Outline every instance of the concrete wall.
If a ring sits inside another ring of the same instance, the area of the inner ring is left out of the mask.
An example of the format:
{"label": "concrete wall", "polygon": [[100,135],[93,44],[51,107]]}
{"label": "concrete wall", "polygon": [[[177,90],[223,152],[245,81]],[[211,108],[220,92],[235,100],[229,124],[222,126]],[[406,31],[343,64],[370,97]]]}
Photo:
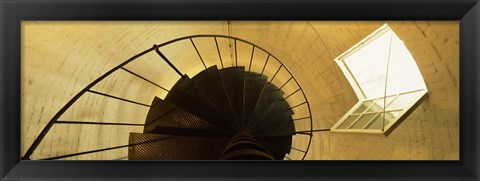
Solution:
{"label": "concrete wall", "polygon": [[[288,67],[300,82],[311,105],[315,129],[330,128],[358,101],[350,85],[333,59],[381,26],[385,22],[231,22],[230,30],[225,22],[45,22],[26,21],[22,23],[22,151],[23,154],[44,126],[61,107],[85,86],[107,71],[134,55],[157,44],[179,37],[195,34],[215,34],[230,35],[250,41],[264,48],[274,55]],[[357,134],[348,134],[325,132],[315,133],[311,147],[306,159],[340,160],[361,159],[367,160],[378,159],[414,159],[455,160],[459,158],[458,126],[459,122],[459,77],[458,22],[388,22],[397,35],[403,40],[416,60],[429,91],[429,97],[388,137]],[[88,125],[59,125],[54,127],[33,155],[34,159],[127,144],[129,132],[141,132],[141,128],[129,126],[120,127]],[[88,94],[76,103],[61,119],[66,120],[143,123],[147,108]],[[118,72],[93,89],[149,104],[153,96],[163,97],[166,92],[124,72]],[[179,77],[152,53],[126,67],[169,88]],[[188,41],[161,50],[185,73],[193,75],[204,67],[191,61],[199,61],[195,51],[190,51]],[[112,151],[75,157],[69,159],[125,159],[127,148]],[[211,54],[205,58],[208,66],[216,63],[215,54],[204,48],[203,54]],[[298,147],[305,146],[306,142],[297,140]],[[294,90],[295,86],[286,86],[286,92]],[[228,47],[228,41],[219,41],[224,47]],[[289,77],[278,77],[277,84]],[[230,50],[223,48],[221,52],[227,55]],[[305,123],[297,123],[299,127],[309,126]],[[232,59],[225,58],[227,62],[233,63]],[[300,112],[294,116],[303,117]],[[260,66],[254,66],[255,72]],[[292,153],[293,157],[301,153]],[[292,101],[301,100],[294,97]],[[274,72],[272,68],[267,74]],[[261,55],[255,58],[263,59]]]}

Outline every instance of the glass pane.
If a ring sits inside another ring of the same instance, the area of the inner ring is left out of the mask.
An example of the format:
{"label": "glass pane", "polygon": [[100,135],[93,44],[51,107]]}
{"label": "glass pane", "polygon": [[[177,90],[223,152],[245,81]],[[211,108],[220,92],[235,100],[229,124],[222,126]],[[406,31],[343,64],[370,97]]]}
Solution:
{"label": "glass pane", "polygon": [[385,83],[386,72],[387,66],[387,62],[389,49],[390,39],[392,32],[393,31],[389,31],[369,43],[351,55],[344,59],[344,61],[347,66],[360,87],[363,91],[367,98],[371,98],[380,97],[384,95]]}
{"label": "glass pane", "polygon": [[378,114],[380,113],[373,113],[371,114],[365,114],[360,117],[359,120],[358,120],[348,129],[363,129],[364,126]]}
{"label": "glass pane", "polygon": [[383,125],[384,125],[382,121],[383,119],[383,113],[381,113],[377,115],[372,122],[368,125],[367,125],[365,129],[382,129]]}
{"label": "glass pane", "polygon": [[410,105],[419,99],[419,94],[423,94],[423,91],[418,91],[416,92],[409,93],[405,94],[402,94],[389,105],[388,105],[386,110],[392,110],[405,109],[407,105]]}
{"label": "glass pane", "polygon": [[378,99],[375,103],[375,104],[371,106],[369,110],[366,112],[378,112],[383,111],[384,105],[385,103],[385,105],[389,105],[392,100],[394,100],[396,96],[389,96],[391,97],[387,97],[385,102],[384,103],[384,99],[383,97]]}
{"label": "glass pane", "polygon": [[387,126],[391,122],[398,116],[399,116],[400,112],[396,111],[397,112],[387,112],[385,115],[385,120],[383,123],[384,114],[382,113],[378,114],[371,123],[367,125],[365,129],[382,129],[383,126]]}
{"label": "glass pane", "polygon": [[398,111],[391,111],[393,112],[388,112],[384,113],[387,115],[385,115],[386,119],[391,120],[392,120],[396,117],[399,116],[400,112]]}
{"label": "glass pane", "polygon": [[362,103],[361,104],[354,112],[355,113],[362,113],[374,102],[371,100],[367,101],[365,101]]}
{"label": "glass pane", "polygon": [[350,73],[359,87],[367,98],[383,97],[385,93],[390,95],[413,90],[424,89],[425,85],[422,76],[414,59],[403,42],[392,30],[389,30],[380,35],[374,40],[370,42],[364,42],[366,45],[344,58],[344,62]]}
{"label": "glass pane", "polygon": [[414,90],[421,89],[425,88],[425,84],[423,80],[422,76],[414,59],[407,48],[394,32],[393,34],[392,41],[392,45],[390,55],[389,69],[387,82],[387,94],[394,94]]}
{"label": "glass pane", "polygon": [[338,129],[346,129],[353,121],[357,119],[358,115],[351,115],[347,117],[337,128]]}

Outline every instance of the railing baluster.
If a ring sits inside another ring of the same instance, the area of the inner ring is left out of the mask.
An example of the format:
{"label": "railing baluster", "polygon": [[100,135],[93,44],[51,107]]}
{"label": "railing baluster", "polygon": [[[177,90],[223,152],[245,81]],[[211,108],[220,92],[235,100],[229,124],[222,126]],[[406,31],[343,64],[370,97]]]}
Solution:
{"label": "railing baluster", "polygon": [[223,70],[224,67],[223,62],[219,48],[218,44],[217,39],[218,38],[214,37],[215,42],[218,54],[220,59],[220,62]]}
{"label": "railing baluster", "polygon": [[267,58],[261,72],[261,75],[263,75],[265,69],[271,55],[272,54],[268,54]]}
{"label": "railing baluster", "polygon": [[237,58],[238,60],[237,55],[237,47],[236,42],[237,42],[235,38],[234,42],[235,56],[235,66],[238,67],[238,61]]}
{"label": "railing baluster", "polygon": [[177,74],[178,74],[182,77],[184,76],[170,61],[166,58],[164,54],[160,52],[158,46],[155,45],[154,48],[155,46],[155,51],[169,66],[177,72]]}
{"label": "railing baluster", "polygon": [[170,91],[165,88],[155,83],[154,82],[147,79],[127,69],[123,67],[121,67],[121,69],[126,71],[131,74],[137,76],[137,77],[142,79],[156,86],[157,87],[166,91],[168,92]]}
{"label": "railing baluster", "polygon": [[310,130],[298,131],[294,132],[300,134],[305,134],[306,133],[310,134],[310,132],[317,132],[330,131],[330,129],[319,129],[315,130]]}
{"label": "railing baluster", "polygon": [[140,105],[147,107],[150,107],[150,105],[145,104],[129,100],[122,98],[107,94],[91,90],[88,90],[88,92],[89,92],[100,95],[116,99],[128,102],[135,104]]}
{"label": "railing baluster", "polygon": [[291,109],[295,108],[302,105],[307,103],[308,102],[304,102],[302,103],[301,103],[297,105],[290,108]]}
{"label": "railing baluster", "polygon": [[196,51],[201,61],[205,68],[206,69],[207,69],[206,64],[205,64],[203,59],[200,54],[192,38],[190,38],[190,40]]}
{"label": "railing baluster", "polygon": [[311,134],[306,132],[295,132],[295,134],[300,134],[307,135],[311,136]]}
{"label": "railing baluster", "polygon": [[283,66],[283,64],[281,64],[279,68],[278,68],[276,72],[273,76],[271,80],[268,82],[271,83],[278,73]]}
{"label": "railing baluster", "polygon": [[301,117],[303,118],[297,118],[292,120],[295,121],[299,121],[297,120],[307,119],[311,117]]}
{"label": "railing baluster", "polygon": [[291,149],[305,153],[306,153],[306,151],[298,149],[294,147],[291,147]]}
{"label": "railing baluster", "polygon": [[58,121],[55,123],[66,124],[86,124],[103,125],[111,125],[128,126],[145,126],[145,124],[141,124],[125,123],[117,123],[101,122],[91,122],[75,121]]}
{"label": "railing baluster", "polygon": [[299,89],[290,94],[283,99],[284,100],[285,100],[296,93],[297,92],[301,90],[300,87]]}
{"label": "railing baluster", "polygon": [[252,46],[252,50],[251,57],[250,61],[249,66],[248,72],[250,72],[253,59],[255,48],[255,46]]}
{"label": "railing baluster", "polygon": [[293,77],[291,77],[277,90],[281,90],[292,78],[293,80]]}

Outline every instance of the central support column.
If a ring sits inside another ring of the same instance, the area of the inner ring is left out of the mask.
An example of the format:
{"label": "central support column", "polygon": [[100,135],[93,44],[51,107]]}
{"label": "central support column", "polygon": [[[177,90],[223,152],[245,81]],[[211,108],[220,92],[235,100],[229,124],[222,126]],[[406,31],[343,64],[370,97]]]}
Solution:
{"label": "central support column", "polygon": [[254,137],[248,133],[243,131],[236,134],[231,140],[228,144],[225,149],[220,156],[218,160],[274,160],[274,159],[270,152],[262,146],[258,144]]}

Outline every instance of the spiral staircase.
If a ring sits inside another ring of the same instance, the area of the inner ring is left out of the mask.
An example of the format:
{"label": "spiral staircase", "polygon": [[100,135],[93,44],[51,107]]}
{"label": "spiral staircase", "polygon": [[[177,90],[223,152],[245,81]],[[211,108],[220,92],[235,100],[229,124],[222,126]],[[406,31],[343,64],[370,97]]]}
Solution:
{"label": "spiral staircase", "polygon": [[[49,122],[29,148],[22,159],[28,160],[54,124],[91,124],[124,126],[126,123],[74,122],[62,121],[58,119],[81,97],[87,92],[135,104],[149,108],[144,124],[134,125],[143,127],[143,133],[131,132],[125,145],[74,153],[47,158],[45,160],[61,159],[86,154],[128,147],[128,160],[299,160],[304,159],[309,149],[313,131],[310,106],[302,88],[288,68],[280,61],[264,49],[248,41],[233,37],[220,35],[195,35],[175,39],[153,47],[131,58],[99,77],[83,89],[66,104]],[[154,96],[149,105],[100,92],[91,88],[118,70],[123,70],[169,93],[163,98]],[[180,77],[173,86],[168,89],[126,68],[127,64],[152,51],[156,52],[161,60],[165,61]],[[190,41],[205,69],[194,75],[184,74],[175,66],[175,62],[170,60],[161,52],[160,48],[167,45],[174,44],[183,41]],[[204,59],[195,43],[195,39],[211,39],[217,50],[220,64],[206,66]],[[230,65],[222,60],[218,39],[232,41],[231,47],[235,62]],[[237,41],[251,46],[251,58],[245,65],[239,65],[237,47]],[[264,62],[255,62],[253,58],[255,51],[261,51],[268,55]],[[263,68],[258,72],[252,71],[252,65],[259,64]],[[277,85],[272,81],[277,77]],[[288,85],[295,89],[285,89]]]}

